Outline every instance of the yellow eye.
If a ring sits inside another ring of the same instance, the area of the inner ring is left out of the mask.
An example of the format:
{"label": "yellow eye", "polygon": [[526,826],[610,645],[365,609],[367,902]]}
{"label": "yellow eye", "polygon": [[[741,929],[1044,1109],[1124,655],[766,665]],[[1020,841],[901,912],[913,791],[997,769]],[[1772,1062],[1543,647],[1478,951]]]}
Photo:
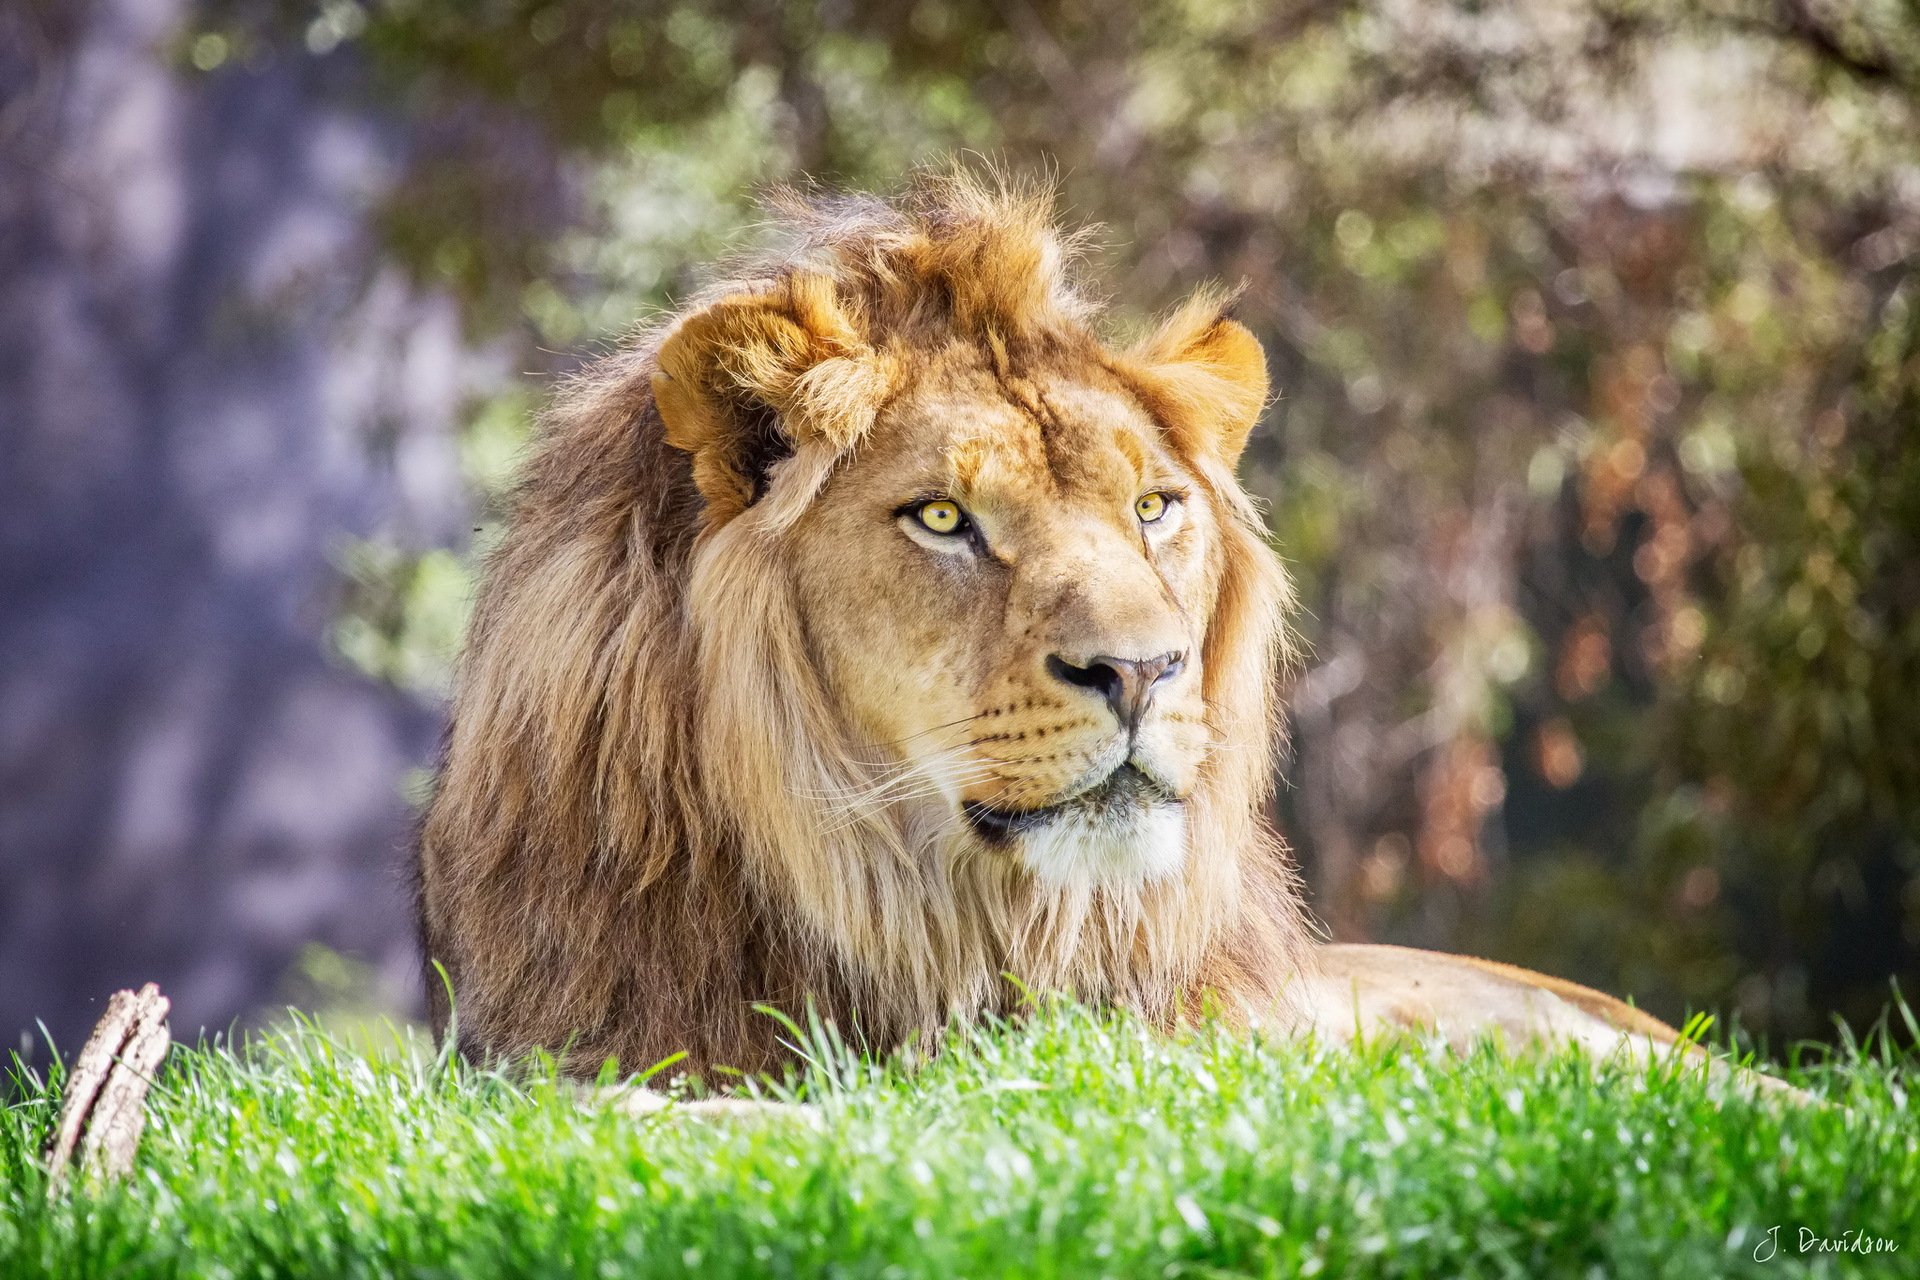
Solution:
{"label": "yellow eye", "polygon": [[1164,516],[1168,504],[1166,495],[1161,492],[1150,492],[1137,499],[1135,506],[1137,516],[1144,523],[1156,522]]}
{"label": "yellow eye", "polygon": [[964,515],[955,502],[944,500],[935,500],[919,506],[915,514],[924,527],[937,534],[949,535],[959,532],[965,524]]}

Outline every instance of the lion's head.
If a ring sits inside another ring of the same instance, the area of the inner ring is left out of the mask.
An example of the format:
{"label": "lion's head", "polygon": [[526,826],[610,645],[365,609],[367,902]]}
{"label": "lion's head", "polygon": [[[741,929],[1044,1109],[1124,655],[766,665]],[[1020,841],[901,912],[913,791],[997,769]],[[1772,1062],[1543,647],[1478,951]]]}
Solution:
{"label": "lion's head", "polygon": [[1008,975],[1163,1018],[1211,993],[1237,1009],[1268,1006],[1301,960],[1302,925],[1284,857],[1257,820],[1273,770],[1274,670],[1284,648],[1287,586],[1232,469],[1267,394],[1259,345],[1205,292],[1129,351],[1105,346],[1067,276],[1072,247],[1053,231],[1045,195],[952,174],[922,181],[898,202],[785,203],[795,234],[788,250],[713,289],[648,338],[594,370],[553,412],[476,609],[445,763],[421,842],[422,913],[429,955],[448,966],[464,1038],[491,1051],[570,1045],[582,1066],[613,1052],[635,1067],[684,1050],[695,1063],[758,1067],[773,1059],[776,1027],[751,1006],[814,1004],[880,1048],[1010,1002]]}

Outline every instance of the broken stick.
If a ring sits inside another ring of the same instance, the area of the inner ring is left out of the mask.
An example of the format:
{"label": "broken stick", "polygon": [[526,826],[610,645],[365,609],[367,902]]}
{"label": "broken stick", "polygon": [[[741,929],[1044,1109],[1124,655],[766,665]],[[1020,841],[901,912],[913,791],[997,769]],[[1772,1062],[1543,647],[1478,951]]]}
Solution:
{"label": "broken stick", "polygon": [[137,991],[116,991],[68,1075],[59,1120],[47,1152],[51,1193],[64,1187],[75,1165],[91,1184],[122,1175],[130,1170],[145,1121],[145,1098],[171,1043],[166,1020],[171,1002],[150,982]]}

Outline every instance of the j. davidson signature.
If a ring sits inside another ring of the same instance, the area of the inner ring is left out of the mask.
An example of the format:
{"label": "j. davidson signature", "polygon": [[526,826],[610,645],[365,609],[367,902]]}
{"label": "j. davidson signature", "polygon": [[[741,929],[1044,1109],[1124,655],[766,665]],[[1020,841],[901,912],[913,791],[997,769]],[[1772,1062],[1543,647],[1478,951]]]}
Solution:
{"label": "j. davidson signature", "polygon": [[1753,1255],[1756,1261],[1765,1263],[1776,1257],[1783,1247],[1797,1249],[1799,1253],[1893,1253],[1899,1250],[1899,1244],[1888,1238],[1875,1236],[1861,1229],[1849,1229],[1835,1236],[1824,1236],[1811,1228],[1803,1227],[1782,1239],[1782,1226],[1776,1225],[1769,1229],[1757,1244]]}

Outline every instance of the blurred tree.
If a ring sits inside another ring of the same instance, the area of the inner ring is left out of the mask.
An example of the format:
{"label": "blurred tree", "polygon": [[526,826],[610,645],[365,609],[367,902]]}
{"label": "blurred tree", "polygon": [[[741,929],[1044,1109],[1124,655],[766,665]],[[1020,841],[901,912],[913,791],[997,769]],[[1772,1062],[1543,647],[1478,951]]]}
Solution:
{"label": "blurred tree", "polygon": [[[358,56],[397,109],[432,126],[381,217],[394,255],[460,293],[476,334],[522,341],[543,374],[610,340],[677,292],[751,215],[744,193],[778,178],[889,186],[912,164],[966,146],[1057,168],[1068,210],[1114,228],[1103,270],[1138,317],[1209,275],[1250,282],[1242,314],[1268,341],[1281,398],[1247,465],[1303,587],[1313,662],[1295,691],[1294,758],[1281,810],[1333,932],[1479,950],[1635,993],[1659,1013],[1714,1006],[1776,1036],[1821,1032],[1831,1011],[1862,1021],[1884,1004],[1888,973],[1920,976],[1920,501],[1919,189],[1920,15],[1900,4],[1486,0],[1459,3],[1017,0],[1000,3],[607,3],[602,0],[326,0],[277,8],[207,2],[186,49],[217,39],[238,58]],[[358,554],[343,641],[372,668],[431,684],[458,625],[446,558]],[[474,412],[470,474],[482,492],[497,486],[526,418],[526,392]]]}

